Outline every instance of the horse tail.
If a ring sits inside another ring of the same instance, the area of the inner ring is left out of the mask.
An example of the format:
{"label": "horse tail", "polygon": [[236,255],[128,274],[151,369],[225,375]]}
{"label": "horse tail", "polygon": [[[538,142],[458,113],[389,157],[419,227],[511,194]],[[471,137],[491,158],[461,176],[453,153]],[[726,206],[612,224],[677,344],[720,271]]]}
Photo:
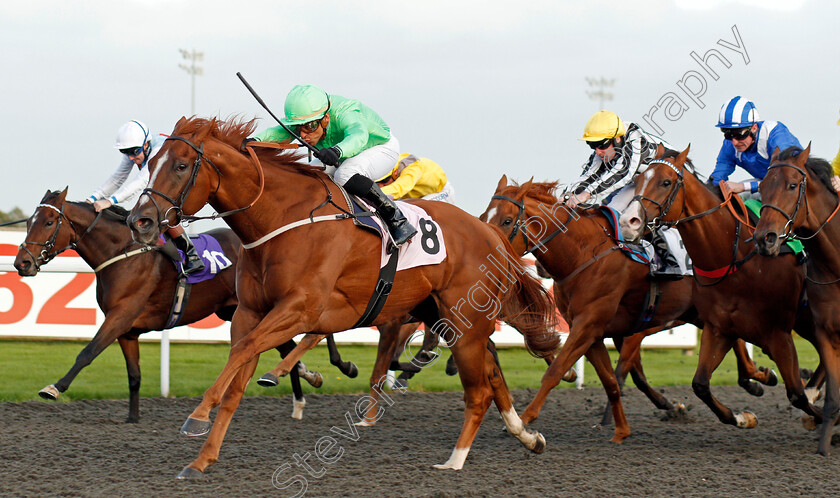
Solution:
{"label": "horse tail", "polygon": [[554,301],[548,291],[537,278],[533,277],[526,269],[506,239],[502,238],[506,255],[505,260],[508,264],[508,275],[515,279],[512,289],[504,294],[500,318],[523,334],[526,347],[533,356],[543,358],[553,355],[560,348],[560,335],[554,330],[557,323]]}

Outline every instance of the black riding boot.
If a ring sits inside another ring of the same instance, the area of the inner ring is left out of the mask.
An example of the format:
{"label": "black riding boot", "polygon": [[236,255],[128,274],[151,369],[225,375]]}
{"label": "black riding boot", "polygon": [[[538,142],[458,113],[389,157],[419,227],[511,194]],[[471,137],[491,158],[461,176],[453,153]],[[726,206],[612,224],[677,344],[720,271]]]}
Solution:
{"label": "black riding boot", "polygon": [[172,239],[175,245],[178,249],[184,253],[185,257],[182,271],[185,276],[193,273],[202,271],[204,268],[204,264],[198,255],[194,246],[186,233],[184,233]]}
{"label": "black riding boot", "polygon": [[683,278],[682,270],[679,265],[674,256],[669,249],[665,239],[658,230],[653,230],[651,242],[659,262],[654,270],[652,266],[651,273],[652,277],[671,280],[678,280]]}
{"label": "black riding boot", "polygon": [[350,193],[361,197],[371,203],[384,220],[396,246],[402,245],[418,232],[407,220],[393,201],[370,179],[359,174],[355,174],[344,184],[344,188]]}

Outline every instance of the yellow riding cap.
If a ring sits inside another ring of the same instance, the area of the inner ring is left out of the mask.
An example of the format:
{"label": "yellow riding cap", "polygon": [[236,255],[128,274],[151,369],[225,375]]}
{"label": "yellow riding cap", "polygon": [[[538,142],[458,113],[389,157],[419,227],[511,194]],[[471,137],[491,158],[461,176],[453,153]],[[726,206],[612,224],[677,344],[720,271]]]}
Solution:
{"label": "yellow riding cap", "polygon": [[594,142],[622,136],[626,134],[626,129],[621,119],[615,113],[605,110],[601,110],[593,115],[586,123],[583,136],[578,140],[590,141]]}

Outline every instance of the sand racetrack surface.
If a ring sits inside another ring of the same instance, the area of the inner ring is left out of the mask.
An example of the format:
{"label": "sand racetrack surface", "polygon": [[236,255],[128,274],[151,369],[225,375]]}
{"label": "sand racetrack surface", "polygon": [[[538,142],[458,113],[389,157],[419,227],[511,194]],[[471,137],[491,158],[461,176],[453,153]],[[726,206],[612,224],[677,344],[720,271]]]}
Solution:
{"label": "sand racetrack surface", "polygon": [[[182,422],[198,403],[198,399],[141,399],[141,423],[124,424],[128,400],[0,403],[0,496],[291,496],[301,490],[302,480],[292,481],[286,489],[275,488],[299,474],[307,480],[306,496],[519,496],[666,495],[687,496],[756,495],[760,496],[835,495],[840,477],[840,448],[827,458],[816,455],[816,433],[803,430],[797,411],[790,408],[782,386],[775,386],[756,399],[737,387],[712,387],[717,397],[735,410],[752,409],[759,418],[758,428],[747,430],[721,424],[687,387],[664,387],[668,399],[682,400],[690,405],[687,418],[667,421],[636,389],[629,387],[623,401],[633,434],[620,446],[609,442],[613,428],[595,428],[606,397],[599,388],[554,390],[539,419],[531,425],[545,435],[548,445],[543,455],[532,454],[504,430],[495,405],[489,410],[462,471],[433,470],[432,464],[445,462],[453,448],[463,420],[461,393],[392,393],[395,401],[375,427],[359,428],[356,442],[330,431],[333,426],[349,432],[345,416],[363,395],[309,395],[303,421],[292,420],[290,398],[247,397],[237,412],[221,450],[220,460],[199,480],[177,481],[174,476],[195,457],[205,437],[189,438],[177,434]],[[314,454],[316,443],[325,436],[334,436],[340,446],[321,453],[334,461],[322,464]],[[530,391],[513,392],[520,413],[534,393]],[[295,463],[295,454],[302,458],[308,452],[312,475]]]}

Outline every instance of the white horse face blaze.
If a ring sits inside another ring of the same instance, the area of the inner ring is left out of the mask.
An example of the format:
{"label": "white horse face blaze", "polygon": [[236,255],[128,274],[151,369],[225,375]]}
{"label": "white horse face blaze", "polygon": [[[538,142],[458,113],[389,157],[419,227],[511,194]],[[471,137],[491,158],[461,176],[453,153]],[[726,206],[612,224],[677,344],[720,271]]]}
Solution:
{"label": "white horse face blaze", "polygon": [[488,210],[486,219],[488,223],[493,223],[497,214],[497,208],[494,206]]}

